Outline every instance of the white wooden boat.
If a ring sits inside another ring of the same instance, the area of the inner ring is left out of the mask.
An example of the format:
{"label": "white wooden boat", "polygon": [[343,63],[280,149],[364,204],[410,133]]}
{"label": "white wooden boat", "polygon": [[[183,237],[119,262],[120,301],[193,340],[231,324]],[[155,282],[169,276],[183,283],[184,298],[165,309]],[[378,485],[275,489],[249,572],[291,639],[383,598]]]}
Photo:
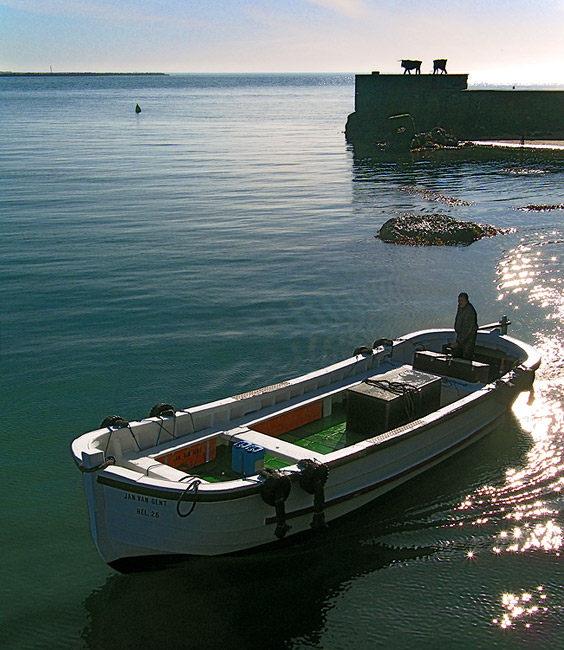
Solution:
{"label": "white wooden boat", "polygon": [[454,359],[443,350],[456,337],[453,329],[422,330],[391,341],[379,340],[370,348],[358,348],[352,357],[295,379],[192,408],[177,410],[159,404],[149,418],[129,423],[116,416],[105,419],[101,428],[80,436],[72,444],[72,454],[83,475],[93,538],[102,558],[117,569],[126,570],[129,561],[159,556],[226,554],[262,546],[329,523],[376,498],[455,453],[494,428],[520,392],[530,390],[541,358],[531,346],[506,335],[507,320],[479,329],[474,360]]}

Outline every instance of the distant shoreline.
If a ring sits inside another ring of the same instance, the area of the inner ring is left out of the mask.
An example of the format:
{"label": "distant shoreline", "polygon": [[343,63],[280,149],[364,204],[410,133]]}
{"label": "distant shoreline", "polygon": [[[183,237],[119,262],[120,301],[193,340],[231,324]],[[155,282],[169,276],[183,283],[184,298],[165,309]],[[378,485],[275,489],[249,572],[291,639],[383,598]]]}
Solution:
{"label": "distant shoreline", "polygon": [[32,76],[151,76],[155,75],[166,76],[166,73],[160,72],[20,72],[0,71],[0,77],[25,76],[25,77]]}

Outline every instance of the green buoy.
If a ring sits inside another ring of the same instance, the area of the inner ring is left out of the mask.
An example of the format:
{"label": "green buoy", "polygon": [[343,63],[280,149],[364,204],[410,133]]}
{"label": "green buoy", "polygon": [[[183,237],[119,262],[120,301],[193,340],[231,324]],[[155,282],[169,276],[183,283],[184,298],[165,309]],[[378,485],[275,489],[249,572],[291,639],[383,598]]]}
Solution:
{"label": "green buoy", "polygon": [[139,105],[140,104],[136,104],[135,112],[138,113],[142,112],[141,111],[141,109]]}

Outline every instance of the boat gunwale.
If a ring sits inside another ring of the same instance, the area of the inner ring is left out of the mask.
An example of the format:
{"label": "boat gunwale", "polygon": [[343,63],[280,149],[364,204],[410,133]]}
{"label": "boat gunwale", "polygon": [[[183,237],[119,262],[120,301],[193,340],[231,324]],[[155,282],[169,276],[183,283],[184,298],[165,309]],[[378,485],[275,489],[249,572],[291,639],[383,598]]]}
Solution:
{"label": "boat gunwale", "polygon": [[[440,422],[446,422],[475,407],[475,401],[482,401],[500,390],[499,384],[491,383],[485,385],[424,417],[349,446],[329,453],[323,456],[323,463],[327,465],[329,470],[344,466],[377,452],[385,448],[426,433]],[[201,483],[197,494],[187,492],[182,498],[182,502],[207,502],[228,501],[255,495],[260,489],[262,481],[251,476],[218,483]],[[106,477],[101,473],[96,477],[99,483],[110,487],[163,499],[178,500],[180,494],[186,491],[186,483],[176,483],[144,476],[130,484],[124,476],[120,479]],[[480,432],[478,431],[448,446],[438,455],[442,455],[467,442]],[[284,468],[284,472],[293,481],[299,480],[300,472],[296,464]],[[385,484],[388,478],[360,489],[356,488],[347,493],[351,496],[373,488],[378,484]],[[168,484],[162,487],[139,484],[140,480],[149,478],[153,482],[157,481]],[[123,468],[111,467],[104,472],[114,474]],[[433,456],[420,465],[424,465],[435,460],[437,456]],[[407,469],[405,473],[415,470],[414,466]],[[252,485],[241,485],[242,482],[252,482]],[[393,480],[398,475],[392,475],[388,480]],[[508,376],[510,371],[500,378]]]}
{"label": "boat gunwale", "polygon": [[[493,420],[485,424],[469,435],[457,441],[440,452],[416,464],[410,466],[401,472],[396,473],[357,489],[351,490],[325,502],[325,507],[331,507],[361,495],[368,493],[388,484],[396,482],[404,482],[406,477],[420,473],[424,467],[437,464],[454,453],[458,450],[470,445],[476,438],[481,436],[486,429],[493,425],[498,418],[503,416],[502,412]],[[290,519],[310,513],[314,511],[314,506],[312,505],[301,509],[290,511],[286,514],[286,518]],[[265,523],[270,524],[276,522],[276,516],[271,516],[266,518]]]}
{"label": "boat gunwale", "polygon": [[[97,472],[96,481],[101,484],[127,491],[176,501],[183,492],[183,501],[206,501],[229,500],[254,495],[260,488],[261,482],[259,478],[248,477],[216,483],[201,482],[197,494],[186,492],[187,482],[176,481],[149,476],[123,466],[111,465]],[[466,395],[420,419],[341,449],[323,455],[323,460],[330,468],[348,464],[362,457],[412,436],[425,432],[439,420],[448,420],[459,415],[461,411],[471,408],[477,399],[482,399],[487,394],[498,389],[498,381],[507,383],[510,370],[493,383],[483,385],[470,394]],[[541,361],[540,355],[534,348],[519,340],[509,336],[488,332],[478,336],[501,338],[521,351],[524,358],[519,365],[534,372],[539,366]],[[352,367],[358,362],[359,354],[316,371],[311,372],[290,381],[296,383],[329,372],[334,369]],[[422,330],[394,339],[395,345],[431,335],[435,337],[453,332],[451,328]],[[284,469],[295,481],[300,474],[295,463]],[[73,444],[87,436],[90,442],[101,430],[99,429],[76,438]],[[224,403],[232,398],[226,398],[194,408],[207,408]],[[223,434],[219,429],[215,432],[210,432],[207,437]],[[383,353],[380,347],[373,350],[373,356]],[[197,479],[197,476],[187,474],[185,479]],[[136,476],[130,478],[119,474],[129,473]],[[77,458],[72,448],[73,458],[78,465]],[[149,456],[144,449],[142,456]],[[260,417],[247,422],[264,419]],[[252,485],[245,484],[252,481]]]}

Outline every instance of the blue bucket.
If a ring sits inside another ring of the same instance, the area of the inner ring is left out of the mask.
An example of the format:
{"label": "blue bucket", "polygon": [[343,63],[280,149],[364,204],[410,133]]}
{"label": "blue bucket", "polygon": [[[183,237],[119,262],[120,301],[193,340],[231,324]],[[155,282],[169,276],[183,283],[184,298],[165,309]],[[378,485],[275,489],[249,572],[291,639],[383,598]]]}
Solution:
{"label": "blue bucket", "polygon": [[252,446],[252,444],[248,442],[244,441],[239,441],[233,445],[232,450],[232,469],[234,472],[242,474],[244,471],[244,454],[246,449]]}
{"label": "blue bucket", "polygon": [[264,448],[258,445],[251,445],[243,450],[243,474],[248,475],[254,475],[264,467],[264,462],[265,452]]}

